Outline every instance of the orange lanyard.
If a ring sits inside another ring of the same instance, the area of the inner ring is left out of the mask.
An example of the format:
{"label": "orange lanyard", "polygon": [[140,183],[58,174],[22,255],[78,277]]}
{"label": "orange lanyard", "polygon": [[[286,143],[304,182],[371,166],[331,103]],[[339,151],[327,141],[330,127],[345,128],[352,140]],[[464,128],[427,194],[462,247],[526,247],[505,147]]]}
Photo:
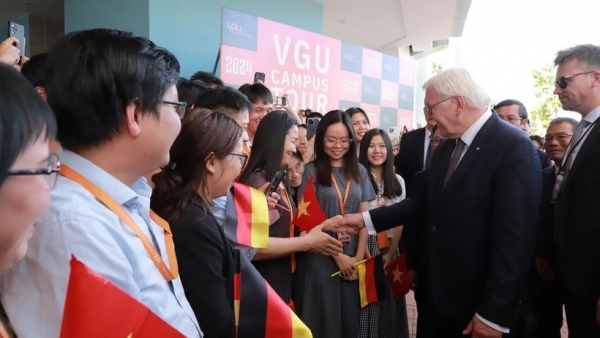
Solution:
{"label": "orange lanyard", "polygon": [[340,214],[344,216],[344,207],[346,203],[349,193],[351,184],[351,180],[349,179],[348,178],[345,190],[345,195],[343,199],[342,200],[342,195],[336,180],[333,174],[331,174],[331,176],[332,182],[336,191],[338,195],[338,200],[340,208]]}
{"label": "orange lanyard", "polygon": [[[289,196],[286,190],[286,189],[280,187],[279,190],[284,201],[286,203],[290,210],[292,210],[292,204],[291,204]],[[294,236],[293,216],[291,213],[290,215],[289,230],[290,238],[293,238]],[[296,268],[295,253],[291,253],[291,269],[292,273],[294,272]]]}
{"label": "orange lanyard", "polygon": [[176,279],[178,275],[178,268],[171,231],[168,223],[163,219],[150,210],[150,218],[164,230],[165,244],[172,269],[168,267],[154,246],[122,206],[105,192],[86,178],[65,164],[61,164],[60,173],[63,176],[77,183],[94,195],[102,203],[115,214],[133,231],[142,242],[147,252],[165,280],[170,281]]}

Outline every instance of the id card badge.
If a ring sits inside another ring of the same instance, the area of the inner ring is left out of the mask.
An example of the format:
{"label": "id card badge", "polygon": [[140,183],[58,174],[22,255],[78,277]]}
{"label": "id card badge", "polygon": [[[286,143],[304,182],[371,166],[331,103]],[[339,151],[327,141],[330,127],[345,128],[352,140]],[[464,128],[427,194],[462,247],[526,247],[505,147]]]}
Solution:
{"label": "id card badge", "polygon": [[342,243],[346,243],[350,242],[351,238],[351,235],[349,234],[338,233],[337,236],[338,241],[340,241]]}
{"label": "id card badge", "polygon": [[555,203],[556,200],[559,192],[561,188],[564,179],[564,175],[563,172],[561,172],[557,175],[553,189],[552,196],[552,203]]}

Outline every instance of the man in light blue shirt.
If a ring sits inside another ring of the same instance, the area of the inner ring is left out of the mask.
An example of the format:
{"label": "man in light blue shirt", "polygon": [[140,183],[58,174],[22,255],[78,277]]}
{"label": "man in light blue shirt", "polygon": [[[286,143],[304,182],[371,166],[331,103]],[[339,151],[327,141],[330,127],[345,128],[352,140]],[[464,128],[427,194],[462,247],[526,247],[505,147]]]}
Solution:
{"label": "man in light blue shirt", "polygon": [[[59,150],[61,162],[97,186],[126,211],[141,232],[139,236],[147,238],[171,273],[175,275],[173,264],[169,259],[164,230],[151,219],[149,206],[151,190],[142,175],[169,163],[169,150],[181,127],[180,120],[185,112],[185,105],[179,102],[175,84],[179,74],[179,63],[173,55],[144,38],[114,30],[90,30],[70,33],[61,40],[51,54],[49,82],[47,86],[48,100],[57,117],[59,140],[63,148]],[[72,254],[89,267],[149,308],[166,322],[188,337],[202,337],[202,332],[185,295],[179,278],[167,278],[161,272],[138,236],[130,227],[77,181],[60,176],[48,210],[35,225],[36,232],[30,242],[27,257],[0,278],[1,300],[17,335],[23,337],[52,337],[59,336],[70,270],[69,259]]]}

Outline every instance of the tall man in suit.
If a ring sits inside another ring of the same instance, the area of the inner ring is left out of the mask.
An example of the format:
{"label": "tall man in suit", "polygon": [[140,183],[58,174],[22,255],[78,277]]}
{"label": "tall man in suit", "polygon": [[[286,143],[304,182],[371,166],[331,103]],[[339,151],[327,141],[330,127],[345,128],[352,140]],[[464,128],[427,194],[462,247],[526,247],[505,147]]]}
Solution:
{"label": "tall man in suit", "polygon": [[562,179],[555,202],[555,233],[561,270],[565,284],[565,307],[570,337],[600,337],[600,207],[600,130],[597,121],[600,116],[600,46],[590,45],[580,45],[558,52],[554,62],[557,67],[555,93],[561,101],[563,109],[580,113],[582,118],[566,151],[557,181]]}
{"label": "tall man in suit", "polygon": [[435,120],[424,110],[426,125],[425,127],[416,129],[403,134],[400,141],[400,151],[395,160],[396,173],[405,180],[406,190],[409,195],[414,191],[413,176],[418,172],[426,168],[430,163],[433,150],[431,144],[433,136],[433,128],[436,124]]}
{"label": "tall man in suit", "polygon": [[541,175],[538,156],[526,134],[504,122],[488,108],[489,98],[464,69],[447,69],[424,83],[426,110],[437,123],[442,135],[448,136],[435,151],[422,188],[413,196],[391,206],[379,208],[360,214],[346,215],[344,221],[337,225],[339,230],[366,227],[372,232],[390,228],[398,224],[409,224],[416,219],[424,219],[426,225],[427,281],[428,299],[435,316],[429,317],[430,337],[463,337],[463,333],[476,337],[500,337],[513,331],[525,290],[533,257],[541,192]]}

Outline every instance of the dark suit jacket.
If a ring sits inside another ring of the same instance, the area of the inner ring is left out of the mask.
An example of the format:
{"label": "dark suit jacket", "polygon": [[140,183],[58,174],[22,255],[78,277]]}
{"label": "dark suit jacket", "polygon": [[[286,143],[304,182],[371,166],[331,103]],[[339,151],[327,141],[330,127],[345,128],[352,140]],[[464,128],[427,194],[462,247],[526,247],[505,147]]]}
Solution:
{"label": "dark suit jacket", "polygon": [[452,139],[443,141],[434,154],[427,174],[426,193],[402,201],[391,206],[371,210],[370,215],[378,232],[416,218],[426,219],[427,241],[427,270],[432,303],[436,310],[446,317],[462,321],[470,319],[475,313],[496,324],[510,328],[517,317],[520,301],[526,288],[534,251],[542,185],[539,157],[527,135],[520,130],[503,122],[493,113],[477,134],[445,187],[443,185],[446,172],[455,144]]}
{"label": "dark suit jacket", "polygon": [[540,208],[540,213],[538,225],[538,238],[536,248],[536,255],[552,261],[556,261],[556,252],[554,236],[554,204],[552,201],[552,196],[555,180],[556,180],[555,167],[553,166],[544,169],[542,173],[543,179],[543,185],[542,200]]}
{"label": "dark suit jacket", "polygon": [[595,124],[580,148],[568,176],[563,183],[555,204],[555,228],[560,264],[566,287],[569,291],[587,301],[596,301],[600,294],[600,126]]}
{"label": "dark suit jacket", "polygon": [[545,152],[541,150],[536,148],[538,155],[540,159],[541,165],[542,170],[543,170],[550,167],[552,165],[551,161]]}
{"label": "dark suit jacket", "polygon": [[423,170],[424,154],[424,146],[426,131],[425,133],[426,128],[421,128],[402,134],[400,151],[395,160],[396,173],[402,177],[405,181],[405,185],[408,196],[411,194],[414,189],[413,184],[413,176],[418,172]]}
{"label": "dark suit jacket", "polygon": [[171,225],[180,274],[186,297],[191,305],[205,337],[235,337],[235,328],[233,304],[233,282],[234,268],[233,251],[222,229],[217,222],[212,213],[206,214],[195,204],[185,217]]}

